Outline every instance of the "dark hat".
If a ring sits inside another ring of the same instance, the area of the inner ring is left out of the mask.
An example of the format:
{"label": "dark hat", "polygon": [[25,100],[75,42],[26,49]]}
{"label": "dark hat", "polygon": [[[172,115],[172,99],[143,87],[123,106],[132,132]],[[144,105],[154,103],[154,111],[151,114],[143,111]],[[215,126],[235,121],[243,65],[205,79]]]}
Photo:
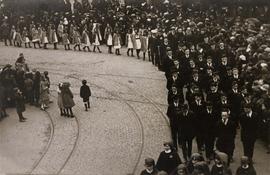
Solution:
{"label": "dark hat", "polygon": [[146,158],[145,161],[145,166],[149,167],[150,166],[154,166],[155,164],[155,163],[154,159],[150,158]]}

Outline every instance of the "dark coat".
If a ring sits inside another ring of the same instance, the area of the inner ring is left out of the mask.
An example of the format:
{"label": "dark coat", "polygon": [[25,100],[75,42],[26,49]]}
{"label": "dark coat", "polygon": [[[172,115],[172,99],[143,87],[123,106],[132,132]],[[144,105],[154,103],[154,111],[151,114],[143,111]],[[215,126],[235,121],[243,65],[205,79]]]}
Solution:
{"label": "dark coat", "polygon": [[18,93],[15,93],[15,100],[17,113],[21,113],[25,111],[25,104],[23,95]]}
{"label": "dark coat", "polygon": [[242,168],[241,166],[239,167],[238,168],[235,175],[256,175],[256,172],[253,166],[252,165],[248,165],[250,166],[246,169]]}
{"label": "dark coat", "polygon": [[218,167],[215,165],[214,164],[211,170],[211,175],[232,175],[232,171],[231,170],[227,168],[228,169],[224,169],[224,167]]}
{"label": "dark coat", "polygon": [[74,106],[75,106],[74,100],[73,99],[73,95],[69,88],[63,88],[62,93],[62,99],[64,108],[70,108]]}
{"label": "dark coat", "polygon": [[179,117],[178,126],[180,133],[182,139],[193,139],[195,136],[195,117],[193,112],[191,111],[189,111],[186,116],[182,113],[181,114]]}
{"label": "dark coat", "polygon": [[5,100],[6,96],[5,93],[5,89],[1,84],[0,87],[0,111],[2,107],[3,109],[5,106]]}
{"label": "dark coat", "polygon": [[91,91],[89,86],[87,85],[82,85],[80,89],[80,97],[84,99],[88,99],[91,95]]}
{"label": "dark coat", "polygon": [[235,142],[234,142],[236,134],[236,126],[235,122],[234,122],[229,119],[227,125],[224,125],[222,121],[221,120],[217,123],[216,132],[217,139],[216,143],[216,147],[218,150],[227,154],[230,156],[231,156],[235,147]]}
{"label": "dark coat", "polygon": [[156,166],[159,171],[163,171],[162,170],[166,172],[170,175],[171,174],[173,174],[176,169],[178,165],[182,163],[180,158],[177,152],[173,151],[170,153],[165,153],[165,151],[162,151],[159,156],[158,161],[157,159],[157,164]]}
{"label": "dark coat", "polygon": [[220,119],[220,115],[218,111],[213,108],[212,111],[213,112],[208,112],[206,108],[204,112],[204,118],[203,116],[204,120],[203,123],[206,136],[206,137],[211,136],[215,136],[215,132],[217,132],[213,129],[217,126],[217,124]]}
{"label": "dark coat", "polygon": [[252,114],[251,118],[249,117],[244,113],[243,112],[240,116],[241,132],[241,139],[242,141],[247,140],[252,141],[256,140],[258,133],[259,122],[259,118],[257,114],[253,111]]}

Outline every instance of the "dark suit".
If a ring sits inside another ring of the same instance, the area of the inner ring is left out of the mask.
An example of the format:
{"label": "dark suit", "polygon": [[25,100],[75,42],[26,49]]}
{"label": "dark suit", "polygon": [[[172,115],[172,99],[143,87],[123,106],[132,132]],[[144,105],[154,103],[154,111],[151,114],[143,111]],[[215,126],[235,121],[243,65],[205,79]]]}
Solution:
{"label": "dark suit", "polygon": [[244,113],[243,112],[240,116],[241,132],[241,140],[243,144],[244,150],[244,155],[252,159],[253,155],[254,147],[255,142],[257,138],[259,122],[259,118],[257,114],[253,111],[250,117],[248,114]]}
{"label": "dark suit", "polygon": [[221,120],[217,123],[216,132],[217,136],[216,147],[218,150],[227,154],[229,159],[228,162],[232,157],[235,146],[236,125],[235,122],[234,122],[229,119],[226,125]]}
{"label": "dark suit", "polygon": [[219,112],[214,109],[210,110],[209,110],[206,108],[204,112],[204,119],[203,123],[205,132],[204,131],[205,137],[204,135],[205,140],[206,152],[206,157],[209,158],[213,156],[214,154],[213,149],[214,151],[215,136],[216,138],[215,130],[214,128],[216,127],[217,123],[220,119],[220,115]]}
{"label": "dark suit", "polygon": [[169,105],[167,112],[167,115],[169,119],[170,123],[172,139],[174,144],[174,146],[177,150],[178,146],[177,146],[178,144],[178,135],[179,133],[178,128],[178,124],[177,126],[179,118],[179,117],[181,110],[180,106],[182,105],[179,102],[178,104],[172,103],[173,104]]}
{"label": "dark suit", "polygon": [[231,105],[231,112],[233,121],[235,121],[237,125],[239,121],[239,116],[241,112],[241,105],[242,97],[240,93],[239,94],[239,90],[235,91],[234,90],[230,90],[228,95],[228,99]]}
{"label": "dark suit", "polygon": [[197,104],[196,100],[195,100],[190,103],[190,109],[194,112],[195,118],[196,137],[196,139],[199,152],[200,151],[201,151],[204,145],[205,140],[204,137],[204,124],[203,126],[204,119],[204,115],[205,106],[203,101],[202,99],[200,104],[201,105]]}
{"label": "dark suit", "polygon": [[187,112],[189,113],[184,113],[182,112],[179,117],[178,126],[180,134],[180,138],[179,139],[181,142],[183,154],[184,159],[186,160],[191,157],[192,149],[192,141],[195,136],[196,132],[195,131],[195,120],[194,113],[190,111]]}

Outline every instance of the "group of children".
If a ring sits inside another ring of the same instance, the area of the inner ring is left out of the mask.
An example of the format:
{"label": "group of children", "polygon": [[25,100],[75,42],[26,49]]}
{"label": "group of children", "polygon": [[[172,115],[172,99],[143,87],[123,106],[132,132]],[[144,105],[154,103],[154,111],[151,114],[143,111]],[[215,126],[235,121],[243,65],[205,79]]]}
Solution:
{"label": "group of children", "polygon": [[[60,115],[73,118],[74,116],[72,108],[73,107],[75,106],[75,103],[73,99],[73,94],[70,89],[70,83],[66,82],[62,83],[59,83],[57,93],[58,91],[58,96],[57,100],[58,106],[60,110]],[[86,80],[82,80],[82,85],[80,89],[80,96],[83,100],[85,111],[89,111],[87,110],[90,109],[90,100],[91,92],[90,88],[87,84],[87,82]]]}

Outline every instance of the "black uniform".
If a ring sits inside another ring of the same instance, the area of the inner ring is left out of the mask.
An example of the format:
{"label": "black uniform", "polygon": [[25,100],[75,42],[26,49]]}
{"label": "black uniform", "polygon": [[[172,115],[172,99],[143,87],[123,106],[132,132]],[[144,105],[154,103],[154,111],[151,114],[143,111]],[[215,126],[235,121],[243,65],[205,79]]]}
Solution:
{"label": "black uniform", "polygon": [[156,166],[159,171],[164,171],[168,173],[169,174],[175,173],[174,172],[179,164],[183,163],[182,162],[177,152],[176,151],[172,151],[169,153],[164,152],[166,151],[162,151],[159,156],[158,161],[157,159],[157,164]]}
{"label": "black uniform", "polygon": [[243,144],[244,150],[244,155],[252,159],[253,155],[254,147],[255,142],[257,138],[258,127],[259,123],[259,119],[257,114],[253,111],[249,114],[244,113],[240,115],[241,133],[241,140]]}
{"label": "black uniform", "polygon": [[180,116],[179,117],[178,125],[180,136],[179,140],[181,141],[183,156],[186,161],[191,157],[192,149],[192,141],[195,136],[195,117],[193,112],[191,111],[187,111],[189,112],[182,112]]}
{"label": "black uniform", "polygon": [[228,120],[226,124],[221,120],[217,123],[216,132],[217,136],[216,147],[220,152],[223,152],[227,154],[229,159],[229,161],[232,157],[235,146],[236,127],[236,123],[229,119],[226,120]]}

